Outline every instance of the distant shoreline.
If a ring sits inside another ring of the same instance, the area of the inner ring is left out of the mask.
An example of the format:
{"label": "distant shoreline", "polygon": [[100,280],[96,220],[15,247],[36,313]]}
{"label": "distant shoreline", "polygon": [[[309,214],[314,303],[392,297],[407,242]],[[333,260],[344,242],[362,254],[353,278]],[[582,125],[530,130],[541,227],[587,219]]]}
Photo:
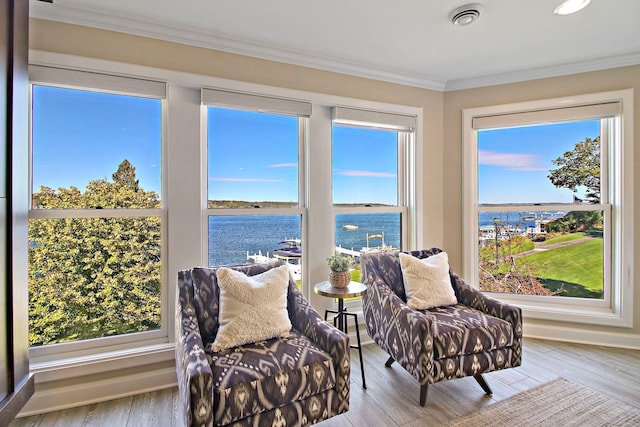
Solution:
{"label": "distant shoreline", "polygon": [[[208,200],[208,209],[227,208],[234,208],[238,209],[243,208],[277,208],[298,207],[298,203],[293,201],[286,202],[272,201],[253,201],[231,200]],[[336,204],[333,206],[346,207],[376,207],[393,206],[379,203],[351,203],[349,204]]]}

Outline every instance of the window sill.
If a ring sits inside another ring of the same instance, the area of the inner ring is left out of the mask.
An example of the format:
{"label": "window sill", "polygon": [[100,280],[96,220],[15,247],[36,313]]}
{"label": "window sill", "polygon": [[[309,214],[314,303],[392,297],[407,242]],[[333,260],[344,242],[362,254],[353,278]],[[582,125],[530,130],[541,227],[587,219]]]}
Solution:
{"label": "window sill", "polygon": [[632,321],[633,317],[632,309],[625,312],[610,307],[590,305],[582,305],[558,304],[559,301],[547,302],[516,295],[503,295],[492,293],[487,293],[492,297],[506,303],[513,304],[521,308],[523,313],[524,318],[547,320],[553,321],[624,328],[630,328],[634,325]]}
{"label": "window sill", "polygon": [[46,358],[30,358],[30,372],[36,376],[36,382],[41,383],[118,370],[173,360],[175,344],[171,343],[164,343],[131,348],[108,351],[87,355],[76,355],[72,354],[60,355],[54,359]]}

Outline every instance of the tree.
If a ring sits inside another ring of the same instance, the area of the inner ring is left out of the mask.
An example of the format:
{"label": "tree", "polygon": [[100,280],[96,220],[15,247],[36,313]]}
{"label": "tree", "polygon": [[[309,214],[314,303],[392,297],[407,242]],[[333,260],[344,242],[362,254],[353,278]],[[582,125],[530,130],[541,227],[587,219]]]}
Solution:
{"label": "tree", "polygon": [[[526,263],[518,254],[533,249],[534,245],[529,238],[519,235],[513,235],[501,240],[496,239],[496,247],[481,247],[479,253],[479,286],[481,291],[530,295],[554,295],[554,293],[543,286],[537,278],[536,268]],[[495,221],[497,237],[499,228],[504,228],[505,224]]]}
{"label": "tree", "polygon": [[603,218],[601,212],[597,211],[572,211],[560,218],[546,224],[544,229],[549,233],[569,233],[583,231],[590,231],[603,228]]}
{"label": "tree", "polygon": [[136,179],[135,168],[129,161],[125,159],[119,166],[116,172],[111,176],[115,184],[132,190],[136,192],[139,190],[139,180]]}
{"label": "tree", "polygon": [[[103,218],[62,218],[29,220],[29,309],[30,345],[38,345],[99,337],[159,328],[161,289],[160,240],[161,228],[160,219],[156,217]],[[161,205],[155,192],[141,189],[135,177],[135,168],[125,159],[112,176],[113,183],[103,179],[89,181],[84,192],[75,187],[52,189],[43,185],[33,196],[35,207],[51,209],[157,208]]]}
{"label": "tree", "polygon": [[574,149],[566,152],[561,156],[551,162],[559,168],[551,170],[548,176],[552,183],[557,187],[570,189],[575,193],[578,187],[582,186],[586,187],[585,199],[591,203],[600,203],[600,135],[594,139],[587,138],[583,141],[576,143]]}

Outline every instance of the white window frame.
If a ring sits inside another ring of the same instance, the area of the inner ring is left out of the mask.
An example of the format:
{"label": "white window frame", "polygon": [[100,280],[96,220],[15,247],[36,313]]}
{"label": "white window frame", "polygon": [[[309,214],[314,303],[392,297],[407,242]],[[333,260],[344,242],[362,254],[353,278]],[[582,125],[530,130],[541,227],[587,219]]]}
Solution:
{"label": "white window frame", "polygon": [[[415,149],[416,116],[338,106],[333,108],[332,124],[338,126],[346,126],[363,129],[375,129],[395,131],[397,135],[397,201],[395,206],[333,206],[333,222],[335,231],[336,215],[341,214],[361,214],[394,213],[400,214],[400,236],[401,244],[400,251],[415,246],[415,235],[408,232],[410,223],[413,219],[409,207],[415,196],[415,185],[411,185],[414,176],[415,166],[413,161]],[[351,311],[361,311],[361,299],[345,301],[345,307]]]}
{"label": "white window frame", "polygon": [[[305,148],[308,144],[307,130],[312,110],[311,103],[304,101],[222,89],[216,89],[202,88],[201,122],[202,142],[202,167],[204,181],[201,187],[202,215],[202,228],[204,235],[202,242],[202,265],[208,265],[208,255],[209,251],[208,242],[209,216],[241,216],[296,215],[300,217],[300,237],[304,243],[306,232],[306,200],[305,193],[307,177],[305,165]],[[210,106],[291,116],[298,118],[298,201],[297,206],[274,208],[262,208],[258,210],[250,208],[208,208],[208,201],[208,141],[208,110]],[[295,237],[299,236],[281,236],[280,238]],[[304,259],[302,265],[303,272],[305,267]],[[303,287],[308,283],[303,280]]]}
{"label": "white window frame", "polygon": [[[315,199],[313,205],[328,205],[323,207],[314,207],[311,217],[317,219],[331,211],[332,232],[322,234],[332,237],[331,249],[335,247],[335,215],[342,213],[379,213],[396,212],[401,214],[401,226],[403,247],[415,247],[417,240],[417,224],[415,209],[417,205],[415,160],[416,156],[415,140],[418,115],[366,109],[359,107],[341,107],[313,104],[314,120],[323,120],[329,128],[334,124],[398,131],[398,205],[387,207],[338,207],[331,204],[331,149],[322,153],[316,147],[325,144],[331,145],[331,137],[320,131],[310,131],[312,104],[301,100],[280,98],[256,93],[235,92],[222,89],[210,89],[204,88],[202,92],[201,129],[202,150],[203,154],[201,166],[203,172],[201,190],[202,215],[201,225],[206,235],[208,228],[208,217],[213,216],[283,215],[301,215],[301,237],[303,244],[303,293],[307,296],[312,295],[314,282],[308,279],[309,231],[309,214],[310,198]],[[276,114],[291,114],[292,110],[299,113],[299,198],[298,207],[284,208],[262,208],[257,213],[255,209],[210,209],[207,205],[207,145],[207,109],[209,105],[252,111],[270,112]],[[328,197],[311,194],[311,188],[317,189],[316,184],[311,185],[309,171],[313,151],[313,166],[324,170],[319,174],[314,174],[314,180],[327,175],[323,192],[329,191]],[[202,242],[202,264],[207,265],[208,243],[206,237]],[[321,251],[319,247],[325,247],[327,242],[324,237],[318,246],[314,245],[314,251],[319,251],[327,257],[332,251]],[[362,304],[358,301],[349,301],[345,304],[353,310],[359,310]],[[332,116],[318,119],[319,115],[328,113]],[[337,110],[345,114],[336,118]]]}
{"label": "white window frame", "polygon": [[[520,117],[522,124],[534,124],[529,117],[539,112],[548,113],[558,112],[556,121],[572,121],[570,110],[574,107],[581,110],[583,119],[595,118],[585,113],[586,107],[618,102],[621,110],[617,118],[603,120],[602,132],[603,148],[602,159],[603,184],[609,183],[602,196],[609,197],[599,207],[611,219],[605,225],[611,238],[605,240],[604,253],[605,295],[603,300],[591,301],[585,299],[556,296],[552,297],[495,293],[490,294],[496,298],[519,305],[526,317],[549,320],[622,327],[632,327],[633,313],[633,254],[634,250],[633,243],[633,89],[543,100],[474,108],[463,110],[463,242],[463,276],[476,286],[478,282],[478,213],[484,210],[510,211],[509,207],[479,207],[477,200],[477,179],[478,161],[477,132],[474,128],[474,120],[504,116]],[[540,210],[593,210],[594,206],[567,205],[545,206]],[[528,210],[536,211],[536,206],[529,206]],[[511,209],[518,212],[522,205]],[[609,143],[608,151],[604,148]]]}
{"label": "white window frame", "polygon": [[[331,142],[331,107],[338,105],[416,116],[415,144],[408,160],[412,166],[408,172],[411,197],[408,203],[408,250],[423,246],[425,219],[419,214],[424,206],[422,191],[417,191],[423,180],[423,169],[416,166],[423,158],[423,109],[416,106],[387,103],[238,81],[107,60],[33,50],[29,53],[30,67],[39,66],[85,71],[102,75],[166,82],[167,94],[167,108],[163,110],[163,162],[162,167],[163,205],[167,238],[163,238],[166,275],[168,291],[163,299],[163,313],[174,309],[176,288],[175,274],[178,270],[191,268],[206,259],[206,252],[200,243],[207,229],[203,228],[202,213],[207,177],[201,163],[206,154],[201,101],[201,88],[206,87],[244,93],[260,94],[268,97],[307,100],[313,105],[313,112],[305,132],[308,143],[304,148],[303,163],[307,174],[313,177],[303,185],[304,198],[299,201],[314,209],[305,208],[306,216],[304,224],[313,223],[314,227],[302,234],[305,265],[302,281],[309,284],[304,294],[319,312],[330,306],[330,299],[313,293],[313,284],[327,279],[326,255],[333,249],[335,239],[332,232],[326,232],[332,228],[330,140]],[[167,332],[168,336],[140,342],[138,333],[120,337],[132,341],[112,345],[108,339],[95,339],[96,343],[74,342],[75,350],[35,357],[30,353],[30,372],[36,375],[36,381],[43,383],[50,381],[169,361],[174,357],[174,329],[170,324]],[[144,384],[173,378],[175,374],[162,372],[154,373],[154,378],[145,379]]]}
{"label": "white window frame", "polygon": [[[114,74],[106,74],[47,66],[29,65],[30,87],[37,85],[124,95],[157,99],[161,101],[161,140],[162,166],[161,209],[102,209],[98,210],[84,209],[29,209],[28,219],[97,218],[134,218],[157,217],[161,222],[161,297],[160,328],[154,330],[128,333],[126,334],[30,347],[29,354],[31,363],[39,369],[45,370],[61,358],[80,358],[103,351],[111,352],[126,351],[132,348],[146,347],[159,349],[169,342],[169,325],[171,325],[167,300],[167,219],[164,195],[165,182],[164,177],[166,158],[165,154],[166,126],[166,82],[127,77]],[[30,158],[29,173],[31,181],[33,171],[31,141],[29,147]],[[29,192],[34,190],[30,181]]]}

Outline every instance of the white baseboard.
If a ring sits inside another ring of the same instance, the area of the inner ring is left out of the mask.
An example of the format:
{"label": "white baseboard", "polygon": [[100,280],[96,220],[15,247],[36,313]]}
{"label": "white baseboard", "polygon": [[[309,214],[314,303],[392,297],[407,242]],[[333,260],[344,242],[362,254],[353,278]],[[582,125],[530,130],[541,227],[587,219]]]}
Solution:
{"label": "white baseboard", "polygon": [[[37,382],[35,393],[17,416],[23,417],[101,402],[177,386],[175,367],[167,367],[151,371],[147,371],[100,380],[56,387],[41,387],[39,390]],[[625,348],[639,350],[640,346],[640,335],[635,335],[579,329],[560,326],[538,325],[528,322],[524,322],[524,337],[603,346]],[[368,335],[363,323],[364,319],[359,317],[360,335],[362,345],[372,344],[372,340]],[[355,327],[350,323],[349,333],[352,344],[356,344]]]}
{"label": "white baseboard", "polygon": [[34,394],[17,416],[23,417],[97,403],[152,391],[173,387],[177,385],[175,368],[168,367],[151,371],[145,371],[137,374],[122,376],[96,381],[86,382],[65,386],[38,390],[38,384]]}
{"label": "white baseboard", "polygon": [[625,334],[612,332],[605,332],[558,326],[540,325],[529,323],[525,321],[523,327],[525,337],[592,345],[640,350],[640,335]]}

